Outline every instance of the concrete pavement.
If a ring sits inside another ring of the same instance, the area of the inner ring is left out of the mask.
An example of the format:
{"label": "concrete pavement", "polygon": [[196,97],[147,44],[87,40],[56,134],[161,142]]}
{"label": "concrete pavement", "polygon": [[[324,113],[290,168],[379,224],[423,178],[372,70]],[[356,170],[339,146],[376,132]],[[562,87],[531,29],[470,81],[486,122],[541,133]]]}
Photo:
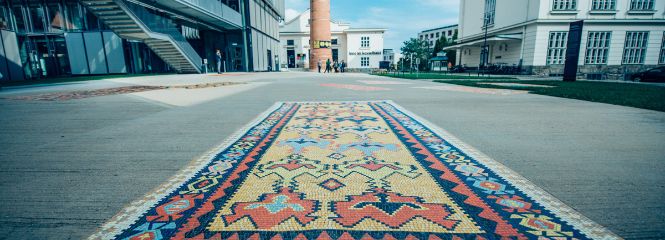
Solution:
{"label": "concrete pavement", "polygon": [[204,153],[277,101],[377,100],[389,99],[439,126],[530,180],[581,213],[625,238],[665,238],[665,134],[665,113],[619,106],[528,94],[495,94],[484,91],[446,89],[444,84],[378,77],[361,74],[256,73],[219,76],[209,75],[180,75],[118,79],[64,85],[2,90],[0,97],[31,95],[44,93],[136,85],[167,86],[228,81],[248,83],[242,88],[222,87],[218,89],[168,90],[50,102],[0,99],[0,193],[5,201],[0,207],[0,239],[79,239],[87,236],[130,201],[139,198],[164,181],[194,158]]}

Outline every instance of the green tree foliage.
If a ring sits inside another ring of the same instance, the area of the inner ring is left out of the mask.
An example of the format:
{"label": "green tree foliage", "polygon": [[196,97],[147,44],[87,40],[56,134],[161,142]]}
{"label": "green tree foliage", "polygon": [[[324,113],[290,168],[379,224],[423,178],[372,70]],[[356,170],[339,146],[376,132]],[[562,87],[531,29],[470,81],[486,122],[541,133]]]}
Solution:
{"label": "green tree foliage", "polygon": [[410,59],[409,59],[412,53],[414,58],[420,58],[420,65],[417,67],[421,70],[427,69],[427,61],[431,53],[430,51],[428,42],[417,38],[412,38],[409,40],[404,42],[402,47],[400,49],[404,59],[403,63],[405,68],[411,65]]}
{"label": "green tree foliage", "polygon": [[[443,48],[450,46],[455,45],[457,41],[458,34],[457,30],[455,30],[450,42],[445,36],[443,36],[437,40],[435,44],[434,50],[432,53],[431,57],[436,57],[437,53],[441,52]],[[449,62],[455,64],[456,60],[456,51],[454,50],[448,50],[446,51],[445,51],[447,58],[448,56]]]}

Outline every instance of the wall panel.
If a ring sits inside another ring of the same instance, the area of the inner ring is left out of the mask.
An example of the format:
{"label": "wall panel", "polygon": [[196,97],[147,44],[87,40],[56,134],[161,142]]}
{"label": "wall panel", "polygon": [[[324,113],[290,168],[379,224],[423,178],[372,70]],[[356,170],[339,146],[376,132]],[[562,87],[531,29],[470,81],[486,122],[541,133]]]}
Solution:
{"label": "wall panel", "polygon": [[68,56],[71,68],[72,75],[90,74],[89,73],[86,54],[84,46],[84,42],[82,33],[65,33],[65,37],[67,48]]}
{"label": "wall panel", "polygon": [[99,32],[87,32],[83,33],[86,50],[88,63],[90,71],[89,74],[107,74],[108,72],[106,62],[105,51],[104,46],[102,40],[102,34]]}
{"label": "wall panel", "polygon": [[2,80],[24,80],[24,76],[18,45],[16,34],[13,32],[1,30],[2,40],[3,45],[4,43],[4,52],[3,50],[5,60],[6,72],[1,72],[4,76]]}
{"label": "wall panel", "polygon": [[108,68],[109,73],[127,73],[127,68],[125,62],[124,51],[121,38],[112,32],[103,32],[104,46],[106,54],[106,60],[108,63]]}

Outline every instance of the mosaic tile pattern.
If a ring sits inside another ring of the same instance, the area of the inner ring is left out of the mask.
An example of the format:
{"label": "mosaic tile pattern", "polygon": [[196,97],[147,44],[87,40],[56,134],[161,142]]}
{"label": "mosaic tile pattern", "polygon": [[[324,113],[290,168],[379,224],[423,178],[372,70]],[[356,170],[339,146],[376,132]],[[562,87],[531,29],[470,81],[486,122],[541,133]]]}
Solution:
{"label": "mosaic tile pattern", "polygon": [[133,203],[103,226],[90,239],[544,239],[616,239],[615,235],[574,211],[518,175],[460,142],[454,137],[388,101],[374,102],[326,102],[280,103],[217,148],[198,159],[154,192]]}
{"label": "mosaic tile pattern", "polygon": [[62,92],[34,95],[9,97],[6,99],[19,100],[46,101],[62,101],[88,98],[104,96],[124,94],[166,89],[196,89],[220,87],[225,86],[241,84],[245,84],[246,83],[234,82],[219,82],[217,83],[207,83],[190,85],[168,86],[132,86],[101,89],[80,91]]}
{"label": "mosaic tile pattern", "polygon": [[378,87],[367,86],[350,84],[346,84],[328,83],[320,84],[320,86],[326,87],[330,87],[335,88],[352,90],[357,91],[382,91],[391,90],[390,88]]}
{"label": "mosaic tile pattern", "polygon": [[358,82],[371,85],[408,85],[413,83],[402,82],[398,81],[392,81],[374,80],[358,80]]}

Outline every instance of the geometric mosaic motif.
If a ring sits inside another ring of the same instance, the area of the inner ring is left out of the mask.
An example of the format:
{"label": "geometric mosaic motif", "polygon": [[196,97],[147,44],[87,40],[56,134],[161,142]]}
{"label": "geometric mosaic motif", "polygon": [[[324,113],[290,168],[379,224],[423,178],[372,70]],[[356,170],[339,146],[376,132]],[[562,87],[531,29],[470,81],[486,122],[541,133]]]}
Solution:
{"label": "geometric mosaic motif", "polygon": [[[159,200],[140,202],[104,226],[92,238],[139,239],[586,239],[602,236],[610,238],[615,236],[600,227],[594,229],[573,225],[575,213],[562,213],[561,209],[550,209],[530,196],[539,193],[507,180],[494,169],[470,156],[424,124],[418,121],[389,102],[307,102],[303,103],[282,103],[229,144],[170,188],[148,196]],[[560,215],[564,215],[573,221],[563,220]]]}

